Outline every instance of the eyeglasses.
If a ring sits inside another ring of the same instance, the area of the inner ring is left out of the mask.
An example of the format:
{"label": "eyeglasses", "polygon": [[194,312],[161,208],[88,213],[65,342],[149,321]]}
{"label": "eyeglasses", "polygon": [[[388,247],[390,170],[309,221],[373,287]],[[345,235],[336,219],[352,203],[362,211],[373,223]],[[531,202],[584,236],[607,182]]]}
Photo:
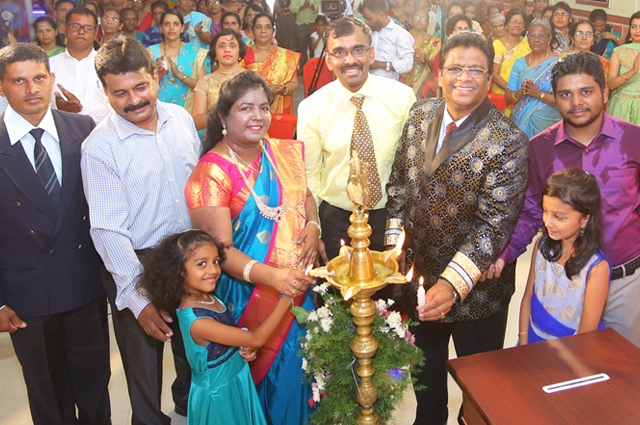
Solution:
{"label": "eyeglasses", "polygon": [[143,3],[144,0],[130,0],[134,3]]}
{"label": "eyeglasses", "polygon": [[489,72],[481,68],[471,67],[464,67],[455,66],[451,67],[444,68],[450,74],[457,77],[461,76],[464,71],[466,71],[474,78],[481,78]]}
{"label": "eyeglasses", "polygon": [[581,37],[583,36],[590,37],[594,35],[592,31],[576,31],[574,36]]}
{"label": "eyeglasses", "polygon": [[427,20],[427,18],[425,17],[420,17],[416,16],[415,18],[414,16],[414,21],[421,22],[426,22]]}
{"label": "eyeglasses", "polygon": [[66,26],[74,32],[79,32],[82,28],[86,33],[90,33],[95,31],[96,27],[91,25],[82,25],[75,23],[71,23],[66,25]]}
{"label": "eyeglasses", "polygon": [[524,21],[520,20],[510,20],[509,23],[510,24],[518,25],[519,26],[524,24]]}
{"label": "eyeglasses", "polygon": [[566,12],[562,13],[555,13],[554,12],[553,17],[564,17],[562,18],[570,16],[570,14]]}
{"label": "eyeglasses", "polygon": [[550,35],[546,34],[527,34],[527,37],[532,40],[543,40],[550,37]]}
{"label": "eyeglasses", "polygon": [[103,17],[102,20],[104,22],[108,22],[119,23],[120,21],[120,19],[119,18]]}
{"label": "eyeglasses", "polygon": [[208,2],[206,3],[208,6],[217,5],[218,5],[222,2],[218,1],[214,1],[212,2]]}
{"label": "eyeglasses", "polygon": [[370,45],[366,47],[356,47],[350,50],[345,50],[347,49],[340,50],[333,52],[328,52],[328,54],[339,60],[345,60],[350,53],[355,59],[363,59],[371,47]]}
{"label": "eyeglasses", "polygon": [[470,28],[467,26],[456,26],[453,31],[455,33],[465,31],[470,31]]}

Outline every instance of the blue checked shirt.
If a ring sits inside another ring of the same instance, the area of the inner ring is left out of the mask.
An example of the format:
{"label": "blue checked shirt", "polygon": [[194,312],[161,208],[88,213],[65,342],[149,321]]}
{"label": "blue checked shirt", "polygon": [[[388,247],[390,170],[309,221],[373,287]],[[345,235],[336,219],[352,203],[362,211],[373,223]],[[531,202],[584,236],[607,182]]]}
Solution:
{"label": "blue checked shirt", "polygon": [[91,235],[96,248],[109,272],[113,275],[117,288],[116,306],[120,311],[128,307],[137,318],[150,301],[137,289],[136,285],[143,269],[134,251],[151,247],[167,236],[191,228],[191,222],[184,195],[184,189],[187,180],[199,159],[200,143],[192,118],[182,107],[157,101],[158,122],[156,132],[145,130],[126,120],[113,111],[100,123],[83,143],[81,165],[84,189],[90,209]]}

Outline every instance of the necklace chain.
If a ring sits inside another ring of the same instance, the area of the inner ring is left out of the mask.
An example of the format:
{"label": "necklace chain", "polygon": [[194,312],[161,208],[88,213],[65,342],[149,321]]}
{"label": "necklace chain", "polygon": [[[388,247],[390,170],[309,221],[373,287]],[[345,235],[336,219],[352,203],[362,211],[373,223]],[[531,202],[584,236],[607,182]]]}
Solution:
{"label": "necklace chain", "polygon": [[189,299],[187,298],[183,298],[184,301],[188,301],[205,305],[215,305],[216,303],[216,299],[210,294],[206,294],[209,296],[210,300],[211,301],[195,300]]}
{"label": "necklace chain", "polygon": [[262,141],[260,141],[260,146],[271,166],[274,170],[277,178],[280,182],[282,188],[283,196],[282,202],[279,206],[273,207],[266,205],[262,202],[250,183],[244,173],[240,168],[238,162],[238,158],[232,148],[227,144],[229,155],[232,159],[244,182],[250,191],[253,198],[262,216],[268,219],[279,223],[287,213],[290,206],[288,192],[285,186],[277,168],[275,166]]}

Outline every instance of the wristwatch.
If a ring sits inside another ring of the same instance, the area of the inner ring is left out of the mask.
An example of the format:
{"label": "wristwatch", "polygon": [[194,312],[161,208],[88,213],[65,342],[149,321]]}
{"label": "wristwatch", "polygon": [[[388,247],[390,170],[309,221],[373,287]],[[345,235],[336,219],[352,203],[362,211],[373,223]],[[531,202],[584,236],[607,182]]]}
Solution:
{"label": "wristwatch", "polygon": [[392,63],[388,62],[386,64],[385,70],[386,68],[386,71],[391,71],[391,64]]}

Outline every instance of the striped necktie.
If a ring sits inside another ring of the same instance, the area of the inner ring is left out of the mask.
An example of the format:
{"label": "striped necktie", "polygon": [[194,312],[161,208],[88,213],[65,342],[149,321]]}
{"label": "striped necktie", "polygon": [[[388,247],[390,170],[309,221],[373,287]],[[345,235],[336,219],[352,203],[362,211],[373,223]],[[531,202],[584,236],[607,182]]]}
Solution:
{"label": "striped necktie", "polygon": [[446,126],[446,131],[443,141],[445,141],[457,127],[456,123],[454,122],[452,122]]}
{"label": "striped necktie", "polygon": [[37,174],[45,188],[45,189],[56,206],[60,200],[61,188],[52,163],[46,150],[42,144],[41,140],[44,130],[40,128],[35,128],[29,132],[35,138],[34,155],[35,165]]}

